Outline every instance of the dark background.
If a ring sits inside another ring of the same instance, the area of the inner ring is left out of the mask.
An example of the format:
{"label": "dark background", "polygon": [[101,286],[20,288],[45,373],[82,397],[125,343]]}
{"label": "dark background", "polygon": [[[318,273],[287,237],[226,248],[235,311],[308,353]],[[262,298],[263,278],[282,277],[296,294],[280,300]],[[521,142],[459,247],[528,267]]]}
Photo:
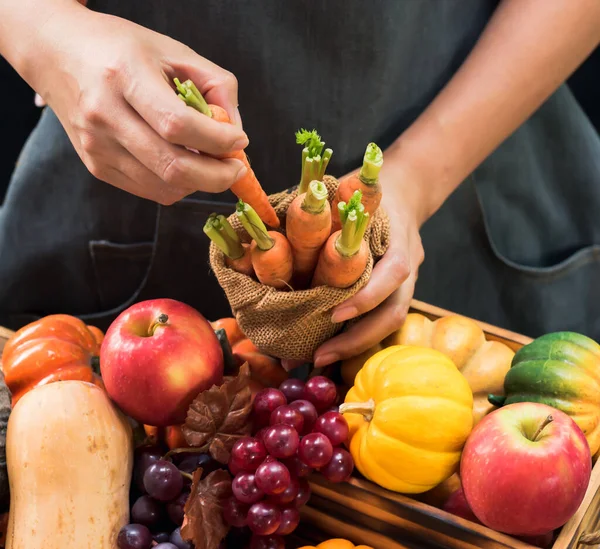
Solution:
{"label": "dark background", "polygon": [[[18,155],[27,137],[37,122],[41,110],[34,105],[34,93],[29,87],[13,70],[4,59],[0,57],[0,204],[3,198]],[[600,49],[597,49],[579,69],[568,82],[581,105],[593,122],[600,134]]]}

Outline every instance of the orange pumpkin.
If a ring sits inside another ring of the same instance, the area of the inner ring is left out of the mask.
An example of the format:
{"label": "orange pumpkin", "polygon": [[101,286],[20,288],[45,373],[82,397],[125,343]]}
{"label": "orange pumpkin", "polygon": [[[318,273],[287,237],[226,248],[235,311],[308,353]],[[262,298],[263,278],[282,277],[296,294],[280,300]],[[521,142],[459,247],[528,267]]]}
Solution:
{"label": "orange pumpkin", "polygon": [[323,542],[316,546],[305,546],[299,549],[373,549],[372,547],[364,545],[359,545],[355,546],[353,543],[348,540],[340,538],[334,538]]}
{"label": "orange pumpkin", "polygon": [[98,361],[103,334],[98,328],[86,325],[82,320],[69,315],[57,314],[44,317],[23,327],[13,334],[6,344],[2,354],[2,367],[6,383],[12,395],[12,407],[26,393],[34,387],[57,381],[72,380],[91,382],[103,388],[102,380],[94,371]]}
{"label": "orange pumpkin", "polygon": [[148,438],[148,442],[155,444],[161,444],[163,443],[171,450],[178,448],[188,448],[190,447],[185,438],[182,432],[181,426],[177,425],[163,427],[159,427],[144,425],[144,430]]}

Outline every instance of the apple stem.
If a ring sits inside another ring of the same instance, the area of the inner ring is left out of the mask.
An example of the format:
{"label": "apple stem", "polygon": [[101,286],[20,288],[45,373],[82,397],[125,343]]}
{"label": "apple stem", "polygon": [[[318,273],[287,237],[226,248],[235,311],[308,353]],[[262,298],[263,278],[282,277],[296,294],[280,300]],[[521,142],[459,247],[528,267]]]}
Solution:
{"label": "apple stem", "polygon": [[537,441],[538,438],[541,433],[545,427],[553,421],[553,417],[552,415],[548,415],[541,424],[538,428],[534,435],[532,439],[533,442]]}
{"label": "apple stem", "polygon": [[161,313],[157,318],[156,320],[151,326],[149,330],[149,334],[150,336],[154,335],[154,334],[156,330],[159,326],[165,326],[168,322],[168,315],[164,313]]}
{"label": "apple stem", "polygon": [[373,418],[375,410],[375,402],[373,399],[369,399],[369,401],[365,402],[350,402],[341,404],[339,408],[339,414],[349,413],[353,413],[360,414],[364,417],[366,421],[370,422]]}

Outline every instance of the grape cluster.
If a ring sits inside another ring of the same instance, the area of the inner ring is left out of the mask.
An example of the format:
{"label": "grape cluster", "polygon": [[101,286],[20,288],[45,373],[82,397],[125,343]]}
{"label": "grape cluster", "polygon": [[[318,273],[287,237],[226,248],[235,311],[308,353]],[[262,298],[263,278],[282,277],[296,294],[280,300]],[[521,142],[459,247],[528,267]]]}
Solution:
{"label": "grape cluster", "polygon": [[310,498],[310,488],[306,477],[316,470],[331,482],[342,482],[350,478],[354,465],[351,455],[340,446],[347,440],[349,431],[347,422],[334,406],[337,399],[336,385],[324,376],[316,376],[305,383],[296,379],[289,379],[283,382],[278,389],[264,389],[256,395],[253,405],[253,417],[256,434],[252,437],[245,437],[236,442],[232,450],[228,466],[234,477],[232,484],[233,495],[224,506],[224,518],[232,527],[247,528],[253,533],[250,549],[284,549],[283,537],[292,533],[300,521],[299,510]]}
{"label": "grape cluster", "polygon": [[202,467],[204,476],[219,467],[208,454],[178,453],[179,459],[176,464],[162,458],[165,450],[157,446],[141,446],[136,451],[133,476],[131,518],[131,524],[124,526],[118,534],[117,545],[119,549],[193,549],[193,544],[182,539],[180,530],[184,517],[184,507],[190,492],[190,482],[180,472],[193,473],[197,468]]}

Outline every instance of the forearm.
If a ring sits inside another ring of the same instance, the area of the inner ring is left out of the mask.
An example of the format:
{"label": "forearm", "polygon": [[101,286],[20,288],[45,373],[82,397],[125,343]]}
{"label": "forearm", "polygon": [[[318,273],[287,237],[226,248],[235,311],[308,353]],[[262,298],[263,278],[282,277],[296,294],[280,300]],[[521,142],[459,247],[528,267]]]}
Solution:
{"label": "forearm", "polygon": [[520,126],[569,76],[600,43],[600,0],[503,0],[471,53],[457,73],[432,103],[386,152],[387,170],[398,170],[409,186],[416,173],[415,205],[419,210],[419,221],[423,222],[436,211],[457,186],[504,140]]}
{"label": "forearm", "polygon": [[0,0],[0,55],[6,59],[21,76],[31,84],[30,78],[44,63],[49,50],[49,42],[52,38],[53,20],[58,16],[77,9],[85,9],[75,0]]}

